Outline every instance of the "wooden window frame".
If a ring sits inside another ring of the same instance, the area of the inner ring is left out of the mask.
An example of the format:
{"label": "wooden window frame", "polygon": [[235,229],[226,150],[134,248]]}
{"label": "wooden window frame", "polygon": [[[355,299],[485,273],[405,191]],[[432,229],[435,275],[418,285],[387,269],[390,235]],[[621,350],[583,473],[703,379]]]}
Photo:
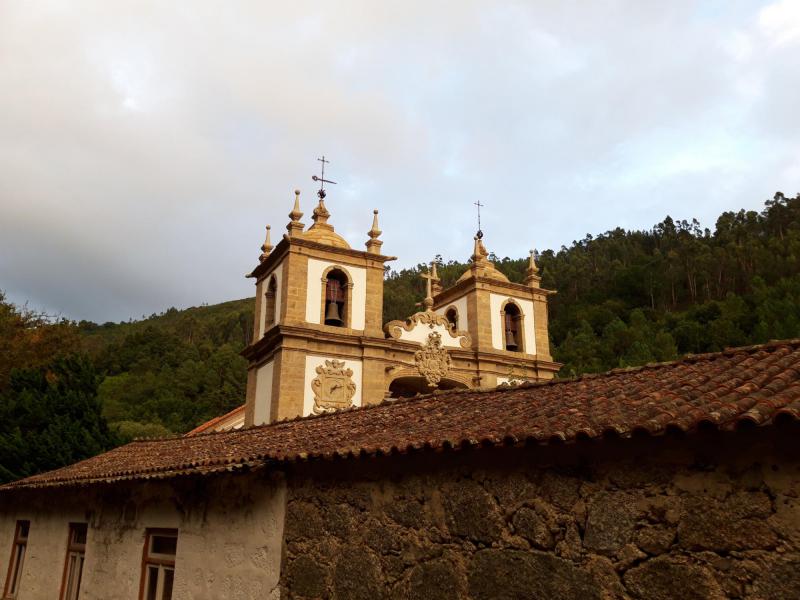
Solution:
{"label": "wooden window frame", "polygon": [[78,594],[82,580],[82,572],[85,560],[86,540],[82,544],[75,541],[75,535],[82,527],[85,531],[85,535],[88,539],[88,524],[78,522],[74,523],[69,523],[66,557],[62,577],[62,582],[59,600],[69,600],[67,597],[70,569],[70,563],[73,556],[81,558],[84,562],[81,563],[77,584]]}
{"label": "wooden window frame", "polygon": [[[30,520],[24,519],[16,520],[14,539],[13,539],[6,580],[3,593],[3,599],[16,599],[18,595],[20,583],[24,566],[30,532]],[[22,532],[23,526],[27,528],[27,533],[23,537]],[[20,557],[18,546],[22,546],[23,550]]]}
{"label": "wooden window frame", "polygon": [[[150,566],[158,566],[160,574],[162,571],[161,567],[167,567],[172,569],[173,573],[173,584],[174,580],[175,561],[177,554],[177,541],[179,533],[179,529],[165,528],[147,528],[145,534],[145,540],[142,557],[139,600],[144,600],[147,586],[149,569]],[[176,555],[151,555],[150,549],[153,538],[158,536],[173,537],[176,539]]]}

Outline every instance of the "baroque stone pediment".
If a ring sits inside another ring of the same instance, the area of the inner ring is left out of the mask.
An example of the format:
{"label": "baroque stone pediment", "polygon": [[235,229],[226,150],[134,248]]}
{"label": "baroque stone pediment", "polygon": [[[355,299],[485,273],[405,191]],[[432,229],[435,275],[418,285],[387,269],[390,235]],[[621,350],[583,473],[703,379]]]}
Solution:
{"label": "baroque stone pediment", "polygon": [[[408,337],[403,335],[403,332],[412,332],[419,327],[426,327],[431,330],[437,327],[441,327],[445,329],[445,335],[449,335],[454,340],[459,339],[458,344],[463,348],[469,348],[472,344],[471,335],[467,332],[453,329],[451,324],[444,315],[441,315],[430,310],[427,310],[416,313],[404,321],[397,320],[387,323],[384,328],[385,332],[393,339],[399,340]],[[427,344],[427,336],[425,339]]]}

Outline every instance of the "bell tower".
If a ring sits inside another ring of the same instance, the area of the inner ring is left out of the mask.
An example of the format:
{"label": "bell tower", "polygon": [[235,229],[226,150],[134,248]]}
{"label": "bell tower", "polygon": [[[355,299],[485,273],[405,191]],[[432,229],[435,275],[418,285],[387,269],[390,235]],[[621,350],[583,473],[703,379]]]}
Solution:
{"label": "bell tower", "polygon": [[434,297],[434,312],[446,317],[455,329],[469,332],[478,368],[476,385],[491,386],[518,381],[551,379],[561,366],[551,358],[549,343],[547,301],[554,292],[540,287],[540,277],[532,250],[524,283],[513,283],[490,262],[480,229],[474,239],[474,246],[469,268],[453,286],[443,290],[439,284]]}
{"label": "bell tower", "polygon": [[247,276],[256,279],[254,340],[242,355],[249,360],[245,420],[246,426],[376,402],[383,399],[383,366],[374,347],[383,339],[382,318],[384,263],[395,258],[382,255],[377,209],[374,214],[365,250],[354,250],[335,230],[329,220],[331,215],[326,206],[324,184],[333,182],[325,180],[324,176],[313,178],[321,183],[318,202],[312,213],[312,224],[307,230],[301,220],[300,191],[296,190],[286,234],[273,248],[268,227],[258,266]]}

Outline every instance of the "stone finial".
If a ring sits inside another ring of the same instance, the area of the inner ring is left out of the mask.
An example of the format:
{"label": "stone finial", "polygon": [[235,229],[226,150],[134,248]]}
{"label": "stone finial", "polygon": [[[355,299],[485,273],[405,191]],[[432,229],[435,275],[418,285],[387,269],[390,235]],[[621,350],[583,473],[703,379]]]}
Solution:
{"label": "stone finial", "polygon": [[438,275],[437,268],[437,262],[434,260],[431,264],[432,269],[431,270],[432,279],[431,282],[433,294],[435,295],[441,292],[442,290],[441,280]]}
{"label": "stone finial", "polygon": [[539,275],[539,270],[535,260],[536,250],[530,250],[530,255],[528,269],[527,267],[524,283],[532,287],[539,287],[539,283],[541,279]]}
{"label": "stone finial", "polygon": [[262,262],[268,257],[274,247],[271,243],[270,232],[271,234],[271,226],[267,224],[266,229],[266,238],[264,243],[261,247],[262,253],[259,258],[259,261]]}
{"label": "stone finial", "polygon": [[295,196],[294,205],[292,210],[288,215],[291,220],[287,227],[289,236],[294,236],[302,232],[304,228],[304,224],[300,222],[303,214],[300,210],[299,197],[300,199],[300,190],[294,190]]}
{"label": "stone finial", "polygon": [[380,248],[383,242],[377,239],[383,232],[379,229],[378,220],[378,211],[376,208],[373,212],[373,223],[368,235],[370,239],[366,242],[367,252],[376,254],[380,254]]}
{"label": "stone finial", "polygon": [[318,206],[313,209],[312,219],[316,225],[326,225],[327,221],[330,216],[329,212],[325,206],[324,200],[321,196],[319,200]]}
{"label": "stone finial", "polygon": [[481,237],[475,235],[474,240],[474,248],[472,256],[470,258],[474,265],[483,263],[488,262],[488,253],[482,241]]}

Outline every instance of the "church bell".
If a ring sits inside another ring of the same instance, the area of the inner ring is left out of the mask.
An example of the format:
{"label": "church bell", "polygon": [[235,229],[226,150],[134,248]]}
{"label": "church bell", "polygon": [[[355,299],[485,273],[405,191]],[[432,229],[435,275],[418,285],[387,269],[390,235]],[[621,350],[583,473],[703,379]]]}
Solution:
{"label": "church bell", "polygon": [[516,343],[514,331],[510,329],[506,329],[506,350],[512,350],[517,351],[518,347],[517,343]]}
{"label": "church bell", "polygon": [[339,307],[337,302],[332,301],[328,303],[326,310],[325,321],[325,325],[341,326],[344,324],[340,316],[339,311]]}

